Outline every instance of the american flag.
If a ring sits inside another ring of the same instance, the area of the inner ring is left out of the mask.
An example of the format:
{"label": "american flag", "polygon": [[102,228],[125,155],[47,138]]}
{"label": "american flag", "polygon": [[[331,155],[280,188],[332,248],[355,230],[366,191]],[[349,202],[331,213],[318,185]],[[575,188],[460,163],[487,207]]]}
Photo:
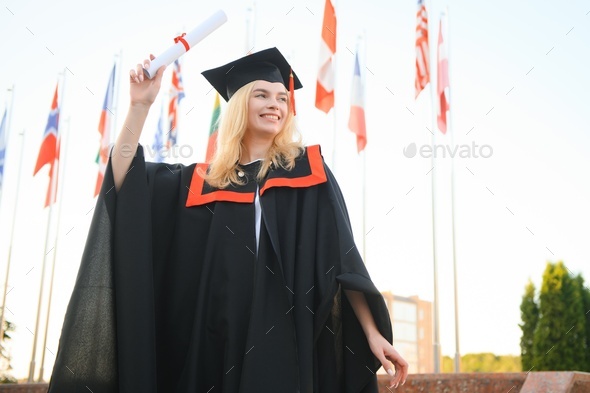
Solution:
{"label": "american flag", "polygon": [[181,68],[177,59],[174,62],[172,78],[172,82],[170,90],[168,114],[168,123],[169,127],[168,131],[167,148],[169,149],[176,145],[177,145],[177,135],[178,119],[177,112],[180,101],[185,97],[181,72]]}
{"label": "american flag", "polygon": [[424,0],[418,0],[417,22],[416,31],[416,68],[415,91],[415,97],[417,98],[419,94],[429,82],[429,54],[428,31],[428,18]]}

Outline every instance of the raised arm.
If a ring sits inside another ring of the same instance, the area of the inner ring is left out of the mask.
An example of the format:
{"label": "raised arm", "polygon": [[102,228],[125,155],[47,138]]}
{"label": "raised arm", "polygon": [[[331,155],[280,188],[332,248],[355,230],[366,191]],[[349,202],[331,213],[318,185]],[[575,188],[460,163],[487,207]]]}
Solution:
{"label": "raised arm", "polygon": [[[391,377],[390,383],[390,387],[397,387],[400,382],[404,384],[408,374],[408,364],[399,354],[394,348],[381,334],[378,330],[363,292],[345,289],[344,291],[362,327],[372,352],[379,360],[384,368]],[[395,375],[391,367],[392,362],[395,369]]]}
{"label": "raised arm", "polygon": [[[137,64],[136,69],[131,69],[129,74],[130,78],[130,105],[125,122],[116,142],[111,154],[111,162],[116,192],[119,190],[124,181],[132,160],[135,154],[141,133],[150,108],[159,92],[162,76],[164,72],[165,66],[161,67],[153,79],[145,78],[143,72],[143,67],[148,68],[151,61],[146,59],[143,64]],[[155,58],[151,54],[150,59]]]}

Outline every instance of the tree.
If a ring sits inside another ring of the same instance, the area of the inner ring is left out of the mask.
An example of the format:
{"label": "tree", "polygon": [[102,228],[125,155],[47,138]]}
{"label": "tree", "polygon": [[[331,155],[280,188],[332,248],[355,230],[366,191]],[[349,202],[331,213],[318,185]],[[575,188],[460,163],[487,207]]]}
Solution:
{"label": "tree", "polygon": [[[461,372],[518,372],[522,371],[520,359],[518,356],[508,355],[496,355],[492,353],[474,353],[461,356]],[[447,356],[443,356],[443,372],[448,373],[452,373],[454,370],[454,360]]]}
{"label": "tree", "polygon": [[535,287],[532,281],[529,278],[529,282],[527,283],[520,307],[522,324],[519,325],[522,331],[521,341],[520,339],[521,355],[522,369],[527,371],[534,367],[533,343],[534,339],[534,332],[538,322],[539,316],[539,308],[535,300]]}
{"label": "tree", "polygon": [[4,328],[3,339],[0,343],[0,384],[11,383],[17,383],[16,379],[10,375],[10,371],[12,368],[10,364],[11,358],[5,346],[6,341],[11,338],[9,334],[10,332],[14,331],[14,324],[5,319],[4,324]]}
{"label": "tree", "polygon": [[582,294],[579,283],[569,272],[562,261],[554,264],[548,263],[543,276],[543,281],[539,298],[539,319],[533,337],[533,362],[535,371],[549,370],[556,371],[567,370],[572,371],[585,369],[586,356],[585,351],[585,337],[586,333]]}
{"label": "tree", "polygon": [[583,306],[583,310],[585,319],[585,343],[586,341],[585,351],[586,355],[585,368],[583,371],[590,372],[590,288],[584,285],[584,281],[581,275],[577,275],[576,278],[578,282],[581,289],[581,293]]}
{"label": "tree", "polygon": [[568,330],[564,338],[560,344],[562,350],[563,356],[569,359],[569,370],[584,371],[586,368],[586,322],[584,314],[584,310],[583,281],[578,280],[573,274],[568,274],[563,287],[563,302],[567,305],[564,317],[564,321],[569,322]]}

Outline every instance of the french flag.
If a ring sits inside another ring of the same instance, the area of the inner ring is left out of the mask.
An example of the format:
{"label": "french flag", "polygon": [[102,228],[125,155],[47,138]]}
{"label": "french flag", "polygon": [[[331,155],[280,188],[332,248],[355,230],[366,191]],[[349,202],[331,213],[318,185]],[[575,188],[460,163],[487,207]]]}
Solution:
{"label": "french flag", "polygon": [[164,105],[162,105],[160,116],[159,120],[158,120],[156,132],[154,136],[154,141],[152,145],[152,148],[155,153],[154,162],[160,163],[164,162],[163,149],[165,148],[164,143],[164,134],[162,125],[164,121]]}
{"label": "french flag", "polygon": [[356,134],[357,144],[357,149],[359,153],[365,148],[367,142],[366,133],[366,128],[364,104],[364,92],[360,70],[358,51],[355,56],[355,64],[351,94],[351,106],[348,126],[350,130]]}
{"label": "french flag", "polygon": [[[44,132],[43,139],[35,167],[34,172],[35,176],[41,168],[48,164],[50,165],[49,176],[50,180],[46,196],[45,207],[46,207],[55,202],[57,191],[57,178],[59,154],[58,128],[59,120],[58,92],[58,85],[56,87],[46,128]],[[55,181],[55,187],[52,187],[54,183]]]}

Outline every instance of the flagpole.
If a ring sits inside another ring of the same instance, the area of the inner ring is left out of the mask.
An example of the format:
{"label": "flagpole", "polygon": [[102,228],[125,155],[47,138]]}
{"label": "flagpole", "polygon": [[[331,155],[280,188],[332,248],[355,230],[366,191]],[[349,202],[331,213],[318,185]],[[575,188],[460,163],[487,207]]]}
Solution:
{"label": "flagpole", "polygon": [[[434,370],[435,373],[440,373],[440,358],[441,354],[439,326],[439,307],[438,284],[438,268],[436,250],[436,222],[435,217],[436,213],[435,202],[435,157],[434,159],[435,146],[436,114],[435,108],[436,98],[436,91],[432,76],[436,74],[432,70],[433,63],[429,59],[430,69],[431,114],[432,127],[431,136],[432,152],[431,161],[432,172],[431,181],[432,225],[433,272],[433,326],[434,340],[433,344]],[[432,36],[430,27],[431,23],[428,23],[429,57],[431,59],[432,46],[430,42]]]}
{"label": "flagpole", "polygon": [[117,121],[119,89],[120,85],[120,80],[122,72],[122,50],[120,50],[118,54],[115,55],[115,73],[113,90],[112,105],[113,106],[112,111],[112,121],[109,122],[109,142],[112,146],[115,140],[115,134],[118,128],[116,123]]}
{"label": "flagpole", "polygon": [[[332,168],[331,168],[334,173],[336,172],[336,155],[337,133],[337,115],[336,96],[335,92],[338,90],[336,89],[337,83],[337,50],[335,50],[332,56],[333,64],[333,70],[334,82],[333,89],[334,101],[332,110],[333,114],[333,133],[332,156]],[[336,11],[337,7],[336,0],[330,0],[334,9],[334,14],[337,15]],[[336,19],[336,28],[334,32],[336,42],[335,43],[335,48],[338,48],[337,41],[337,25],[337,17]]]}
{"label": "flagpole", "polygon": [[[8,254],[2,304],[0,320],[0,345],[4,338],[4,330],[6,303],[6,299],[8,292],[8,287],[10,270],[12,247],[16,218],[15,220],[19,197],[19,193],[22,165],[23,160],[24,136],[21,140],[21,145],[20,160],[18,169],[18,173],[14,206],[10,236],[10,240]],[[8,144],[11,126],[12,115],[14,103],[14,97],[15,87],[14,84],[7,90],[11,92],[11,102],[7,117],[5,132],[6,137],[5,152],[7,151]],[[23,132],[18,135],[23,136]]]}
{"label": "flagpole", "polygon": [[252,34],[250,39],[251,43],[251,45],[248,49],[252,51],[252,54],[256,46],[256,34],[257,28],[256,30],[257,16],[257,12],[256,1],[253,1],[252,6],[250,9],[250,18],[252,22],[251,34]]}
{"label": "flagpole", "polygon": [[[363,255],[362,255],[365,265],[367,264],[366,251],[366,183],[366,145],[362,152],[362,210],[363,214],[362,216],[363,250]],[[363,36],[357,38],[357,54],[359,53],[360,43],[362,40],[364,43],[363,62],[366,66],[366,30],[363,30]],[[366,77],[363,81],[363,74],[360,70],[360,64],[359,67],[359,72],[361,79],[362,97],[365,98],[365,87]],[[363,102],[363,111],[366,106],[364,101]],[[365,113],[365,120],[366,118],[366,111]],[[365,121],[365,128],[366,126],[366,119]]]}
{"label": "flagpole", "polygon": [[[59,159],[57,165],[54,159],[50,169],[51,170],[50,185],[51,186],[48,214],[44,251],[45,253],[43,259],[39,291],[39,295],[36,320],[35,325],[35,330],[33,340],[33,348],[29,371],[28,382],[33,384],[34,380],[35,364],[40,318],[44,288],[45,274],[47,262],[47,255],[52,249],[48,250],[51,227],[54,197],[56,192],[57,170],[56,166],[59,164]],[[59,121],[58,121],[56,133],[56,144],[59,137]],[[57,105],[58,111],[62,110],[59,104],[59,95]]]}
{"label": "flagpole", "polygon": [[246,11],[246,34],[245,38],[246,54],[252,53],[254,49],[254,45],[253,34],[252,32],[254,28],[254,21],[253,19],[254,11],[252,7],[248,7]]}
{"label": "flagpole", "polygon": [[[66,121],[68,132],[61,134],[60,139],[64,142],[63,146],[60,146],[60,157],[58,157],[59,166],[62,167],[58,171],[58,177],[61,185],[58,191],[58,204],[56,230],[55,241],[55,245],[53,251],[53,256],[52,267],[47,306],[46,326],[45,327],[44,340],[38,382],[43,382],[45,356],[47,349],[47,341],[49,326],[51,306],[55,271],[56,259],[59,242],[59,233],[61,218],[63,192],[65,184],[65,157],[67,157],[67,152],[70,124],[70,117]],[[62,109],[63,107],[63,93],[62,95]],[[63,150],[63,159],[61,159]]]}
{"label": "flagpole", "polygon": [[250,44],[249,39],[250,41],[250,36],[249,32],[251,27],[250,26],[250,19],[251,9],[249,6],[246,10],[246,16],[245,20],[246,26],[245,45],[246,49],[246,54],[250,54]]}
{"label": "flagpole", "polygon": [[[432,212],[432,236],[433,258],[434,293],[433,300],[433,320],[434,342],[433,344],[434,348],[434,373],[440,373],[440,346],[439,323],[439,308],[438,285],[438,271],[436,251],[436,247],[435,206],[435,176],[436,170],[435,170],[434,147],[435,137],[432,131],[431,142],[433,149],[433,153],[431,159],[432,174],[431,179],[431,190]],[[434,91],[433,84],[431,80],[431,90]]]}
{"label": "flagpole", "polygon": [[[334,105],[332,109],[333,117],[333,130],[332,153],[332,162],[331,169],[335,174],[336,170],[336,155],[337,133],[337,124],[336,105],[335,90],[336,83],[334,83]],[[336,81],[336,66],[335,53],[333,58],[334,70],[334,81]]]}
{"label": "flagpole", "polygon": [[16,189],[12,222],[11,227],[11,240],[9,245],[7,265],[6,272],[6,276],[3,296],[2,309],[1,325],[0,334],[0,342],[2,342],[4,335],[5,310],[6,308],[6,299],[8,292],[7,288],[8,288],[11,259],[12,249],[12,245],[14,237],[17,209],[18,206],[22,167],[24,154],[24,131],[18,134],[21,138],[21,148],[17,182]]}
{"label": "flagpole", "polygon": [[[454,307],[455,311],[454,315],[455,323],[455,372],[459,373],[461,369],[460,340],[459,337],[458,296],[458,280],[457,271],[456,250],[455,227],[455,162],[453,157],[451,161],[451,208],[452,230],[453,269],[454,279]],[[449,91],[449,103],[453,102],[451,94],[451,74],[450,47],[450,36],[449,32],[450,20],[449,8],[447,5],[446,12],[446,25],[443,23],[443,29],[445,33],[446,47],[447,61],[448,65]],[[452,109],[449,105],[449,123],[448,128],[451,141],[451,146],[454,146],[454,134],[452,130],[453,125],[452,116]],[[443,19],[445,16],[444,11],[440,18]]]}

